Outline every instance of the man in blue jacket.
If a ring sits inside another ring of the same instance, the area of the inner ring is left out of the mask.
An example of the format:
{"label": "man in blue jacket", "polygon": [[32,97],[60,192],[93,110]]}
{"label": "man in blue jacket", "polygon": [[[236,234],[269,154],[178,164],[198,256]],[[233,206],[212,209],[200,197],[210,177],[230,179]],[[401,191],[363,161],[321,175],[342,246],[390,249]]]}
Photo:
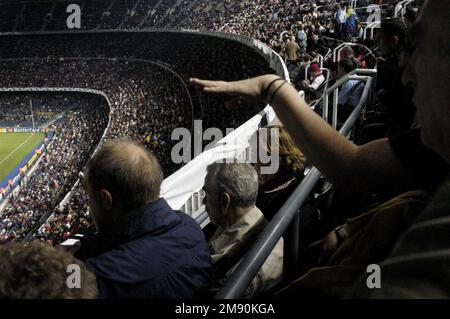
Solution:
{"label": "man in blue jacket", "polygon": [[94,272],[97,278],[100,298],[191,298],[198,292],[209,285],[211,270],[211,261],[208,247],[200,227],[192,218],[181,212],[173,210],[164,199],[159,198],[160,188],[163,178],[162,170],[156,158],[150,153],[133,142],[126,140],[118,140],[104,144],[87,164],[83,185],[86,189],[91,216],[97,231],[96,235],[88,236],[82,241],[81,249],[75,255],[85,261],[90,270]]}

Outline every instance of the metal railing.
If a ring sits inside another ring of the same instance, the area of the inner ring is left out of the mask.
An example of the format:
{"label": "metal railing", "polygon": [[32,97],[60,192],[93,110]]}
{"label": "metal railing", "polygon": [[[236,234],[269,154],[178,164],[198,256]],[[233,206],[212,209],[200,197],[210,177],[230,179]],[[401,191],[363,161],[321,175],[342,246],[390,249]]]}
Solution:
{"label": "metal railing", "polygon": [[315,57],[317,58],[317,62],[315,59],[309,63],[305,66],[305,79],[309,78],[308,77],[308,73],[309,69],[312,64],[317,63],[321,69],[323,69],[324,59],[325,58],[321,55],[319,54]]}
{"label": "metal railing", "polygon": [[361,20],[363,24],[366,23],[368,24],[377,21],[381,21],[383,13],[387,14],[385,10],[383,10],[391,5],[389,4],[380,4],[382,5],[375,4],[371,4],[371,5],[360,7],[354,9],[357,14],[359,19]]}
{"label": "metal railing", "polygon": [[[356,74],[361,75],[365,75],[376,76],[377,72],[376,69],[355,69],[336,82],[332,87],[328,88],[328,83],[327,84],[321,97],[317,100],[311,105],[314,110],[322,102],[322,107],[324,120],[328,121],[329,96],[332,92],[334,96],[338,96],[339,92],[339,87],[349,79],[353,79],[360,80],[360,78],[350,78]],[[330,81],[328,77],[327,79],[328,82]],[[337,113],[337,108],[336,111]]]}
{"label": "metal railing", "polygon": [[[204,213],[205,207],[203,204],[203,198],[205,197],[204,193],[200,188],[200,190],[193,192],[189,198],[183,205],[180,209],[182,211],[187,213],[191,216],[195,217],[200,216],[203,211]],[[199,224],[201,224],[200,221]]]}
{"label": "metal railing", "polygon": [[323,59],[326,60],[331,56],[332,52],[333,52],[331,48],[328,48],[328,50],[326,54],[325,54]]}
{"label": "metal railing", "polygon": [[342,50],[346,47],[362,47],[367,51],[369,55],[371,55],[374,59],[376,62],[376,57],[373,53],[371,49],[364,45],[356,43],[346,42],[344,42],[339,45],[333,50],[333,62],[339,62],[340,60],[340,54]]}
{"label": "metal railing", "polygon": [[367,38],[367,31],[370,30],[370,39],[373,40],[374,36],[374,31],[376,28],[380,28],[381,24],[381,22],[376,21],[369,24],[365,27],[364,26],[363,36],[363,40],[366,40]]}
{"label": "metal railing", "polygon": [[326,71],[325,74],[326,74],[324,83],[320,86],[318,91],[321,91],[323,88],[323,91],[322,96],[318,99],[316,100],[310,105],[312,109],[315,109],[318,104],[323,101],[324,97],[325,94],[328,89],[328,85],[330,84],[331,78],[330,80],[331,74],[331,73],[330,69],[326,68],[321,68],[323,74],[325,70]]}
{"label": "metal railing", "polygon": [[324,92],[323,107],[323,118],[326,122],[330,122],[328,118],[328,112],[329,106],[328,104],[329,100],[328,96],[333,93],[333,101],[332,118],[331,125],[335,128],[337,127],[338,105],[339,90],[341,86],[345,83],[350,80],[366,81],[368,76],[360,76],[363,75],[369,75],[371,76],[376,75],[377,71],[376,69],[356,69],[346,75],[337,81],[334,85],[329,88]]}
{"label": "metal railing", "polygon": [[[244,257],[239,265],[222,288],[214,297],[217,299],[233,299],[241,297],[245,290],[258,272],[282,236],[285,235],[284,264],[284,270],[294,270],[298,268],[298,263],[299,259],[298,250],[299,227],[293,226],[298,224],[299,213],[299,209],[305,201],[319,180],[321,175],[317,169],[313,168],[305,177],[300,184],[266,227],[261,233],[255,243]],[[363,109],[369,96],[371,86],[373,80],[371,76],[365,77],[366,84],[359,102],[342,127],[339,132],[345,136],[348,133]],[[285,271],[284,278],[290,278],[290,273]],[[289,263],[285,262],[289,259]]]}
{"label": "metal railing", "polygon": [[405,0],[400,2],[395,6],[394,13],[394,17],[404,16],[406,12],[407,6],[413,3],[416,0]]}

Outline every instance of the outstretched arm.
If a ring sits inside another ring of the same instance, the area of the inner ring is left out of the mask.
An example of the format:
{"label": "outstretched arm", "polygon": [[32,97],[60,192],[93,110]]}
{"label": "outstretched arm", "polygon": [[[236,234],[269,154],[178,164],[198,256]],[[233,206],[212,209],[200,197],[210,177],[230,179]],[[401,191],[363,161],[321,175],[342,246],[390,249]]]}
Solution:
{"label": "outstretched arm", "polygon": [[190,79],[191,84],[208,93],[222,93],[242,96],[248,99],[265,100],[266,96],[272,99],[271,104],[280,120],[302,151],[315,167],[335,185],[342,188],[360,191],[401,190],[414,185],[412,180],[393,153],[387,139],[380,139],[362,146],[357,146],[348,140],[327,123],[310,108],[291,85],[286,84],[281,87],[283,81],[274,81],[279,77],[275,75],[264,75],[255,78],[232,82],[199,80],[194,78]]}

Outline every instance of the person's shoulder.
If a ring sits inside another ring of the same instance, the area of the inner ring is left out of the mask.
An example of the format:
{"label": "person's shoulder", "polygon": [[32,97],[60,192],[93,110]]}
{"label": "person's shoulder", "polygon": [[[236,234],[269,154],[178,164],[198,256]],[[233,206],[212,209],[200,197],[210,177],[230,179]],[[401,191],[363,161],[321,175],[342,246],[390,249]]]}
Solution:
{"label": "person's shoulder", "polygon": [[427,223],[426,220],[435,220],[435,222],[431,223],[428,222],[429,226],[433,226],[439,229],[443,225],[448,225],[446,226],[450,231],[450,216],[447,214],[450,210],[450,174],[447,177],[440,186],[434,194],[432,198],[425,209],[422,214],[420,214],[416,220],[416,223]]}
{"label": "person's shoulder", "polygon": [[194,240],[203,239],[204,237],[201,227],[197,221],[191,216],[187,214],[184,212],[178,210],[174,210],[174,213],[178,215],[181,219],[181,223],[176,227],[178,227],[178,231],[186,233],[192,236],[192,240]]}
{"label": "person's shoulder", "polygon": [[339,91],[341,92],[345,89],[349,89],[352,85],[352,80],[349,80],[342,84],[342,89]]}

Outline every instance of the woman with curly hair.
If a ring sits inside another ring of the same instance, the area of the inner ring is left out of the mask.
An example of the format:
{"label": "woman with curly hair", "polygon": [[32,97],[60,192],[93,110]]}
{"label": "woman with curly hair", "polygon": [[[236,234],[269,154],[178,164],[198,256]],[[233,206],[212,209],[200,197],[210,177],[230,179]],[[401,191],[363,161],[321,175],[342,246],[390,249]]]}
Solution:
{"label": "woman with curly hair", "polygon": [[261,137],[262,130],[258,131],[259,144],[264,150],[264,152],[270,156],[277,151],[279,158],[279,166],[278,171],[274,174],[261,174],[261,167],[264,165],[259,162],[255,165],[260,177],[260,186],[256,206],[261,209],[267,219],[271,220],[285,202],[301,181],[303,179],[306,159],[301,151],[294,142],[283,126],[277,125],[266,127],[267,133],[267,140],[266,144]]}

